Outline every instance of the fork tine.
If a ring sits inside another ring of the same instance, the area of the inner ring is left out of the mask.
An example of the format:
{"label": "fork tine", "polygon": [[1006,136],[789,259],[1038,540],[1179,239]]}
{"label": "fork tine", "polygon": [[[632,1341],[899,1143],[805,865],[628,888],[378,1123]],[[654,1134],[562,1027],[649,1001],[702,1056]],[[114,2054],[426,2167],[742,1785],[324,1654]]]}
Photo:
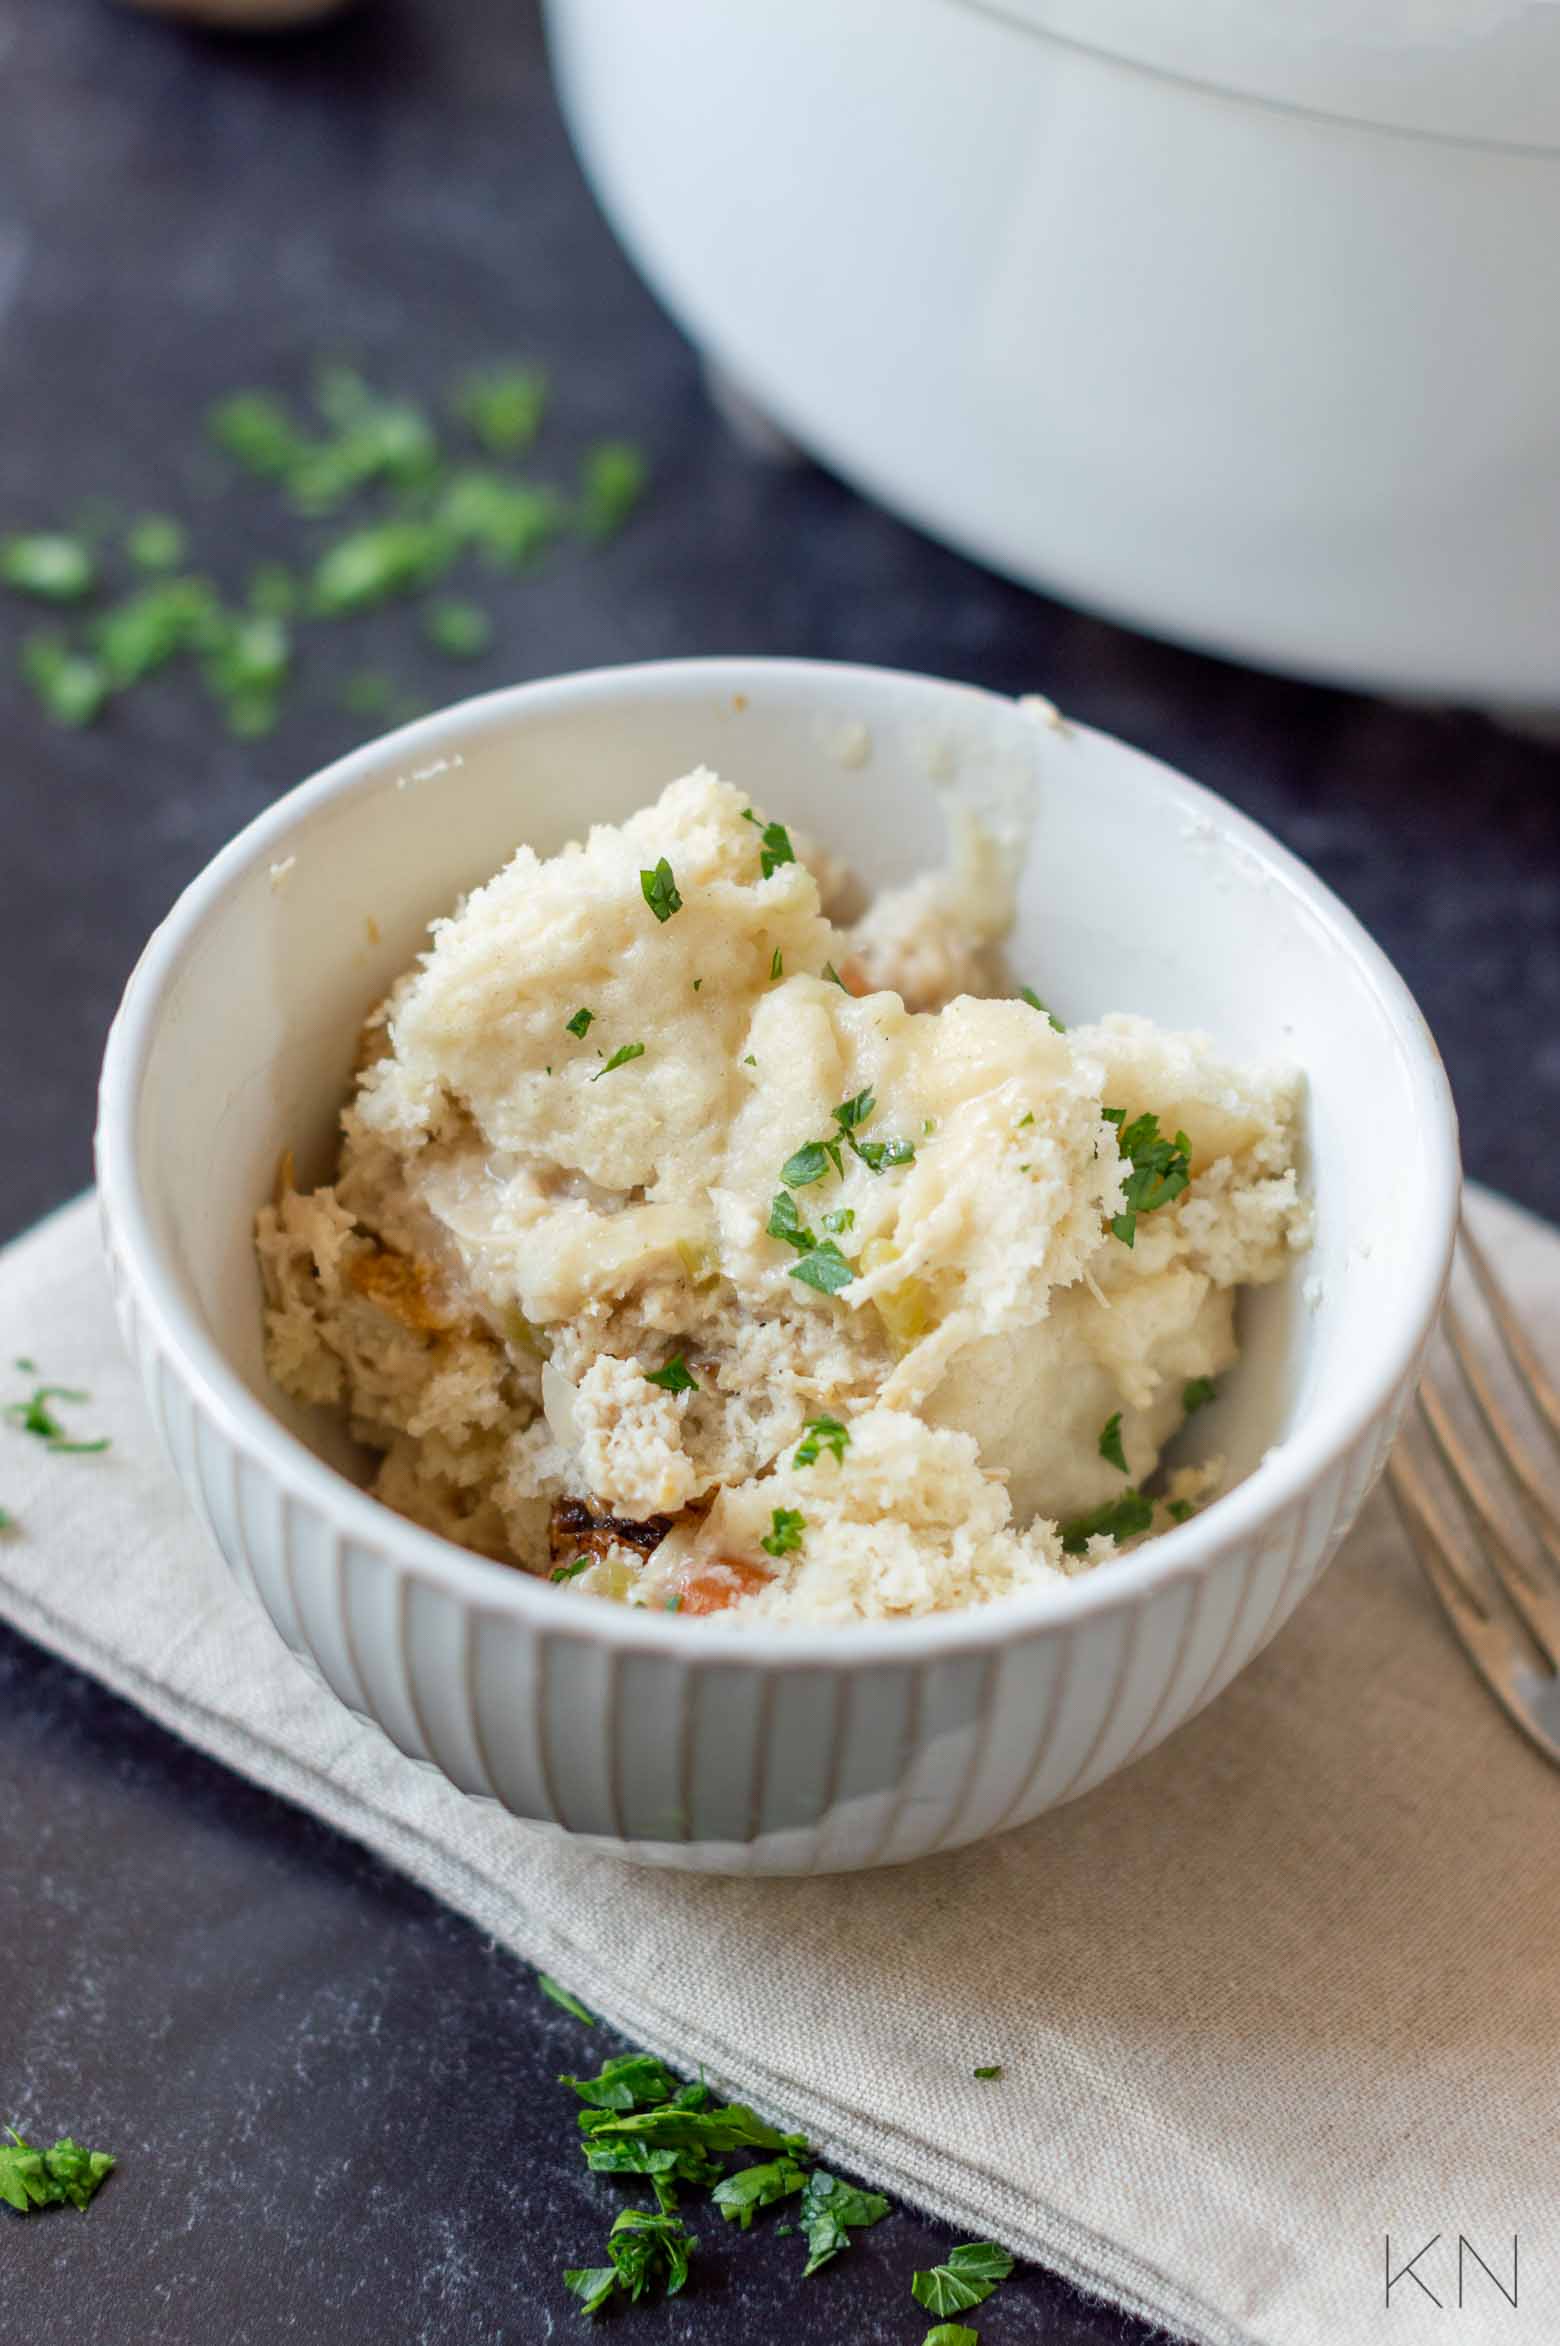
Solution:
{"label": "fork tine", "polygon": [[1516,1312],[1494,1272],[1483,1247],[1464,1216],[1460,1223],[1460,1240],[1508,1356],[1556,1440],[1560,1443],[1560,1394],[1537,1355]]}
{"label": "fork tine", "polygon": [[1449,1299],[1444,1309],[1443,1322],[1449,1346],[1478,1409],[1479,1414],[1510,1475],[1527,1499],[1539,1537],[1555,1565],[1560,1568],[1560,1515],[1548,1495],[1536,1466],[1512,1429],[1457,1307]]}
{"label": "fork tine", "polygon": [[1560,1596],[1541,1585],[1513,1548],[1500,1523],[1499,1511],[1487,1481],[1451,1418],[1444,1399],[1432,1376],[1424,1377],[1416,1398],[1433,1442],[1480,1541],[1486,1563],[1552,1667],[1560,1673]]}
{"label": "fork tine", "polygon": [[1399,1444],[1389,1461],[1387,1480],[1413,1548],[1463,1650],[1498,1701],[1525,1734],[1532,1728],[1507,1690],[1510,1673],[1523,1662],[1514,1633],[1483,1602],[1437,1520],[1433,1502],[1424,1481]]}

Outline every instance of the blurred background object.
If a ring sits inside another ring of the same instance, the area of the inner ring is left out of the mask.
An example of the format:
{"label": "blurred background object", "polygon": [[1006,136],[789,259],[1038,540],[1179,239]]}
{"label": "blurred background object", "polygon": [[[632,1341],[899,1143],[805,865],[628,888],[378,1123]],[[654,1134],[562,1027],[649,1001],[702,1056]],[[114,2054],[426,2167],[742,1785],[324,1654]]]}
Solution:
{"label": "blurred background object", "polygon": [[352,0],[118,0],[118,4],[154,14],[183,18],[219,29],[250,30],[284,29],[331,15]]}
{"label": "blurred background object", "polygon": [[1560,9],[1504,0],[1201,1],[1190,11],[1120,0],[681,0],[626,10],[615,0],[546,0],[559,88],[583,162],[624,243],[684,327],[781,430],[895,510],[1011,576],[1174,640],[1304,675],[1446,700],[1560,706],[1560,23]]}

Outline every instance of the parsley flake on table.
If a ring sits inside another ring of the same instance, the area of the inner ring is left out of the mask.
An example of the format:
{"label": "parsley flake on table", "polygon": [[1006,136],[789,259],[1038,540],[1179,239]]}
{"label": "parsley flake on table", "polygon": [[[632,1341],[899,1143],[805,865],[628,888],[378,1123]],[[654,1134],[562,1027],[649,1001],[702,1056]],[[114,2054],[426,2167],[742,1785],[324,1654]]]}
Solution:
{"label": "parsley flake on table", "polygon": [[1217,1389],[1215,1379],[1205,1375],[1187,1381],[1183,1388],[1182,1403],[1184,1413],[1189,1416],[1210,1403],[1216,1398]]}
{"label": "parsley flake on table", "polygon": [[332,619],[366,611],[432,583],[449,564],[455,546],[449,531],[427,521],[405,518],[365,526],[341,538],[322,555],[313,572],[311,599],[315,616]]}
{"label": "parsley flake on table", "polygon": [[544,371],[535,365],[495,365],[472,371],[457,385],[452,404],[455,413],[490,454],[508,458],[524,452],[534,441],[541,426],[546,403],[547,383]]}
{"label": "parsley flake on table", "polygon": [[1064,1024],[1049,1007],[1038,996],[1032,988],[1024,986],[1018,989],[1019,998],[1048,1019],[1051,1026],[1057,1033],[1063,1034],[1067,1031]]}
{"label": "parsley flake on table", "polygon": [[760,1544],[766,1553],[777,1559],[802,1548],[806,1517],[799,1511],[776,1507],[772,1512],[772,1527],[770,1532],[761,1539]]}
{"label": "parsley flake on table", "polygon": [[581,468],[579,501],[576,509],[578,524],[585,537],[600,543],[615,535],[624,525],[643,497],[649,478],[649,467],[641,451],[628,441],[614,440],[596,444],[586,452]]}
{"label": "parsley flake on table", "polygon": [[560,2075],[558,2082],[569,2087],[583,2103],[591,2107],[613,2111],[625,2111],[661,2105],[674,2099],[679,2089],[679,2080],[654,2056],[640,2051],[609,2058],[594,2078],[582,2078],[566,2072]]}
{"label": "parsley flake on table", "polygon": [[589,1008],[581,1007],[566,1024],[566,1030],[581,1039],[586,1035],[595,1015]]}
{"label": "parsley flake on table", "polygon": [[596,2019],[576,1996],[549,1974],[539,1971],[535,1974],[538,1987],[546,1997],[572,2016],[589,2026],[596,2026]]}
{"label": "parsley flake on table", "polygon": [[981,2304],[1012,2271],[1014,2259],[996,2243],[964,2243],[951,2250],[943,2264],[914,2274],[911,2284],[912,2296],[928,2311],[938,2316],[960,2312]]}
{"label": "parsley flake on table", "polygon": [[1003,2065],[998,2063],[974,2068],[972,2074],[976,2080],[997,2080],[1003,2076]]}
{"label": "parsley flake on table", "polygon": [[187,550],[187,534],[180,523],[168,516],[149,514],[141,517],[132,524],[125,538],[125,551],[130,561],[139,569],[158,572],[176,570],[185,561]]}
{"label": "parsley flake on table", "polygon": [[683,900],[677,888],[672,868],[664,855],[652,870],[641,870],[639,876],[643,898],[658,922],[663,924],[682,908]]}
{"label": "parsley flake on table", "polygon": [[1060,1527],[1063,1552],[1071,1555],[1082,1554],[1093,1537],[1103,1536],[1121,1541],[1152,1528],[1153,1502],[1134,1488],[1088,1514],[1065,1523]]}
{"label": "parsley flake on table", "polygon": [[[6,1404],[3,1414],[6,1420],[18,1430],[45,1442],[50,1450],[57,1453],[82,1455],[99,1453],[110,1448],[109,1436],[86,1440],[74,1440],[49,1406],[52,1401],[62,1401],[74,1405],[85,1404],[91,1397],[85,1391],[61,1386],[39,1384],[26,1399]],[[32,1364],[18,1361],[17,1365],[30,1373]]]}
{"label": "parsley flake on table", "polygon": [[618,2215],[609,2233],[607,2251],[610,2262],[605,2267],[566,2269],[565,2284],[580,2299],[585,2313],[595,2315],[618,2290],[635,2302],[658,2280],[666,2295],[676,2295],[686,2283],[691,2255],[698,2244],[676,2217],[666,2213],[628,2207]]}
{"label": "parsley flake on table", "polygon": [[844,2183],[820,2168],[809,2174],[798,2212],[809,2250],[803,2277],[809,2277],[850,2244],[849,2231],[872,2226],[889,2212],[890,2202],[882,2195]]}
{"label": "parsley flake on table", "polygon": [[1137,1214],[1158,1210],[1189,1187],[1191,1144],[1186,1134],[1178,1129],[1173,1143],[1160,1136],[1157,1115],[1149,1111],[1126,1124],[1124,1109],[1103,1109],[1103,1118],[1117,1127],[1119,1153],[1133,1168],[1122,1183],[1126,1210],[1111,1219],[1110,1230],[1129,1248],[1134,1245]]}
{"label": "parsley flake on table", "polygon": [[563,500],[550,487],[480,470],[467,470],[454,475],[436,507],[438,524],[460,545],[476,549],[490,569],[522,572],[528,569],[560,533],[567,515]]}
{"label": "parsley flake on table", "polygon": [[448,598],[429,604],[423,619],[424,632],[429,642],[448,657],[459,659],[478,659],[491,647],[494,632],[491,619],[481,607],[467,600]]}
{"label": "parsley flake on table", "polygon": [[851,1439],[848,1426],[830,1415],[824,1414],[806,1422],[804,1439],[799,1443],[793,1458],[793,1466],[800,1467],[815,1464],[823,1450],[830,1450],[837,1462],[841,1462]]}
{"label": "parsley flake on table", "polygon": [[10,2143],[0,2142],[0,2199],[23,2215],[45,2206],[71,2204],[83,2212],[117,2161],[111,2154],[87,2150],[68,2136],[59,2139],[47,2150],[40,2150],[25,2142],[14,2128],[7,2127]]}
{"label": "parsley flake on table", "polygon": [[741,2230],[749,2229],[758,2210],[802,2191],[808,2179],[806,2171],[791,2155],[784,2155],[771,2161],[738,2169],[721,2180],[710,2194],[726,2220],[737,2222]]}
{"label": "parsley flake on table", "polygon": [[643,1042],[633,1042],[619,1047],[591,1077],[592,1083],[600,1080],[602,1076],[636,1060],[645,1055],[646,1047]]}
{"label": "parsley flake on table", "polygon": [[979,2346],[979,2335],[976,2330],[966,2325],[955,2323],[939,2323],[926,2333],[921,2346]]}
{"label": "parsley flake on table", "polygon": [[51,602],[75,601],[90,592],[96,580],[96,565],[90,548],[79,539],[61,532],[43,532],[10,536],[0,541],[0,584],[17,592]]}
{"label": "parsley flake on table", "polygon": [[1118,1411],[1109,1416],[1098,1438],[1098,1454],[1105,1460],[1115,1466],[1124,1474],[1130,1472],[1124,1452],[1121,1433],[1122,1413]]}
{"label": "parsley flake on table", "polygon": [[90,725],[100,713],[111,691],[110,679],[98,661],[72,649],[65,637],[50,630],[29,635],[22,644],[21,665],[23,676],[50,717],[60,725],[74,728]]}
{"label": "parsley flake on table", "polygon": [[647,1381],[673,1395],[685,1392],[696,1392],[701,1389],[686,1365],[683,1353],[679,1351],[658,1370],[645,1372]]}

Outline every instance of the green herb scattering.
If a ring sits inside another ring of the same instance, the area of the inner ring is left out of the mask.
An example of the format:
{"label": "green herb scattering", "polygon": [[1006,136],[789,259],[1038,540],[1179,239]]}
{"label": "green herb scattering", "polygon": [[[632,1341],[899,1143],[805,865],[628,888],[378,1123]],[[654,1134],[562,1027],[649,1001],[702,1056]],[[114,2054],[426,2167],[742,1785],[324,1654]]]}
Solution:
{"label": "green herb scattering", "polygon": [[1038,996],[1032,988],[1024,986],[1019,989],[1019,998],[1048,1019],[1051,1026],[1057,1033],[1064,1034],[1067,1030],[1064,1024],[1049,1007]]}
{"label": "green herb scattering", "polygon": [[601,543],[618,533],[640,503],[648,482],[648,468],[641,450],[626,441],[614,440],[597,444],[587,452],[581,468],[577,513],[579,526],[586,537]]}
{"label": "green herb scattering", "polygon": [[1098,1437],[1098,1454],[1124,1474],[1130,1472],[1125,1455],[1121,1435],[1122,1413],[1118,1410],[1107,1420]]}
{"label": "green herb scattering", "polygon": [[931,2269],[914,2273],[911,2285],[912,2296],[928,2311],[937,2316],[959,2313],[981,2304],[1012,2271],[1013,2258],[995,2243],[964,2243],[951,2250],[945,2262]]}
{"label": "green herb scattering", "polygon": [[646,1381],[671,1394],[700,1391],[700,1387],[687,1367],[683,1354],[679,1351],[657,1371],[646,1371]]}
{"label": "green herb scattering", "polygon": [[1124,1110],[1107,1108],[1102,1111],[1104,1119],[1118,1127],[1118,1147],[1121,1157],[1133,1168],[1122,1183],[1126,1209],[1111,1219],[1112,1234],[1130,1248],[1134,1245],[1137,1215],[1161,1209],[1189,1186],[1191,1144],[1184,1131],[1178,1131],[1173,1143],[1160,1136],[1157,1115],[1149,1111],[1126,1124]]}
{"label": "green herb scattering", "polygon": [[803,2277],[811,2276],[849,2245],[849,2231],[871,2226],[889,2212],[889,2203],[883,2196],[840,2181],[822,2169],[815,2169],[809,2176],[800,2203],[800,2218],[809,2253]]}
{"label": "green herb scattering", "polygon": [[[85,1404],[91,1397],[86,1391],[55,1385],[38,1384],[26,1399],[7,1404],[4,1411],[5,1419],[18,1430],[45,1442],[50,1451],[62,1454],[88,1455],[103,1452],[111,1446],[107,1436],[86,1440],[73,1439],[50,1406],[51,1402],[60,1401],[73,1405]],[[32,1371],[32,1362],[19,1360],[16,1365],[26,1374]]]}
{"label": "green herb scattering", "polygon": [[640,870],[640,884],[644,899],[658,922],[663,924],[682,908],[683,900],[677,888],[671,865],[663,856],[652,870]]}
{"label": "green herb scattering", "polygon": [[1189,1416],[1216,1399],[1216,1384],[1214,1379],[1208,1376],[1201,1376],[1186,1382],[1183,1388],[1182,1403],[1184,1413]]}
{"label": "green herb scattering", "polygon": [[765,1552],[777,1559],[802,1548],[806,1519],[799,1511],[776,1507],[772,1512],[772,1524],[770,1533],[762,1537],[760,1544]]}
{"label": "green herb scattering", "polygon": [[939,2323],[927,2332],[921,2346],[979,2346],[979,2335],[976,2330],[966,2325],[954,2323]]}
{"label": "green herb scattering", "polygon": [[7,537],[0,541],[0,585],[36,599],[60,603],[77,601],[92,591],[98,572],[91,550],[81,540],[64,533],[42,532]]}
{"label": "green herb scattering", "polygon": [[776,869],[796,861],[789,835],[785,827],[777,822],[761,823],[756,813],[750,808],[744,811],[744,818],[760,830],[760,856],[761,876],[767,880]]}
{"label": "green herb scattering", "polygon": [[619,1047],[603,1065],[590,1079],[592,1083],[599,1081],[601,1077],[622,1067],[644,1056],[646,1048],[643,1042],[633,1042]]}
{"label": "green herb scattering", "polygon": [[999,2080],[1003,2075],[1003,2066],[999,2063],[975,2068],[972,2073],[973,2077],[978,2080]]}
{"label": "green herb scattering", "polygon": [[596,2026],[595,2018],[577,1997],[554,1978],[543,1972],[538,1972],[536,1976],[537,1984],[542,1993],[569,2014],[587,2026]]}
{"label": "green herb scattering", "polygon": [[1120,1541],[1151,1529],[1154,1503],[1146,1496],[1133,1488],[1093,1511],[1060,1526],[1064,1553],[1074,1555],[1083,1553],[1092,1538],[1102,1535]]}
{"label": "green herb scattering", "polygon": [[568,1582],[589,1568],[593,1559],[586,1553],[574,1559],[570,1563],[553,1568],[549,1575],[550,1581],[555,1584]]}
{"label": "green herb scattering", "polygon": [[116,2163],[114,2156],[100,2151],[89,2151],[68,2136],[59,2139],[47,2150],[36,2149],[8,2126],[9,2143],[0,2142],[0,2199],[23,2215],[48,2206],[70,2204],[83,2212]]}
{"label": "green herb scattering", "polygon": [[566,1031],[582,1039],[586,1035],[595,1015],[589,1008],[581,1007],[566,1024]]}
{"label": "green herb scattering", "polygon": [[618,2215],[607,2240],[607,2266],[565,2270],[565,2285],[580,2299],[585,2314],[594,2315],[618,2292],[634,2303],[657,2281],[669,2297],[684,2288],[696,2242],[674,2215],[629,2207]]}
{"label": "green herb scattering", "polygon": [[829,1450],[837,1462],[842,1462],[851,1439],[848,1426],[829,1415],[825,1414],[807,1422],[804,1437],[794,1454],[793,1465],[799,1467],[814,1465],[824,1449]]}

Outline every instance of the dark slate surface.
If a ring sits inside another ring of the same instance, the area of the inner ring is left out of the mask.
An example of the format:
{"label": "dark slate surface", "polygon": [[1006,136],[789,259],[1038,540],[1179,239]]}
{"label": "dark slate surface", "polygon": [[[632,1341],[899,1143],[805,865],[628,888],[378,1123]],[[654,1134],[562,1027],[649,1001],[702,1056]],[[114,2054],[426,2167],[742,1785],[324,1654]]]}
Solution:
{"label": "dark slate surface", "polygon": [[[992,581],[814,473],[755,470],[713,426],[690,353],[625,267],[578,178],[550,99],[535,20],[510,0],[381,0],[330,31],[260,47],[199,38],[83,0],[0,1],[0,527],[51,522],[89,499],[190,514],[230,583],[278,540],[263,496],[229,490],[199,449],[203,403],[244,381],[299,387],[320,351],[355,354],[372,374],[433,397],[465,363],[501,352],[543,354],[557,377],[559,458],[595,432],[630,429],[650,446],[660,486],[651,511],[606,555],[572,554],[496,595],[502,649],[468,674],[442,667],[401,614],[359,622],[316,653],[283,729],[259,746],[229,742],[185,685],[159,681],[83,736],[49,730],[15,681],[16,606],[0,608],[0,872],[1,1235],[87,1180],[91,1087],[106,1022],[136,950],[177,889],[239,824],[360,730],[334,696],[349,669],[393,665],[406,690],[433,703],[474,685],[621,658],[722,649],[812,653],[919,666],[1052,697],[1215,784],[1307,856],[1386,943],[1417,990],[1453,1070],[1471,1169],[1543,1211],[1560,1213],[1560,758],[1467,714],[1409,710],[1262,677],[1150,643]],[[577,2172],[553,2072],[582,2059],[582,2036],[504,1955],[342,1841],[194,1756],[68,1669],[0,1632],[0,2115],[117,2147],[125,2165],[89,2218],[0,2219],[0,2293],[6,2336],[264,2345],[291,2338],[510,2341],[570,2333],[559,2267],[591,2256],[614,2195]],[[694,2341],[818,2334],[915,2342],[925,2328],[904,2287],[939,2235],[901,2213],[797,2300],[797,2242],[712,2230],[701,2285],[675,2308],[634,2317],[636,2332]],[[1096,2346],[1150,2335],[1033,2272],[1010,2282],[978,2316],[982,2339]]]}

